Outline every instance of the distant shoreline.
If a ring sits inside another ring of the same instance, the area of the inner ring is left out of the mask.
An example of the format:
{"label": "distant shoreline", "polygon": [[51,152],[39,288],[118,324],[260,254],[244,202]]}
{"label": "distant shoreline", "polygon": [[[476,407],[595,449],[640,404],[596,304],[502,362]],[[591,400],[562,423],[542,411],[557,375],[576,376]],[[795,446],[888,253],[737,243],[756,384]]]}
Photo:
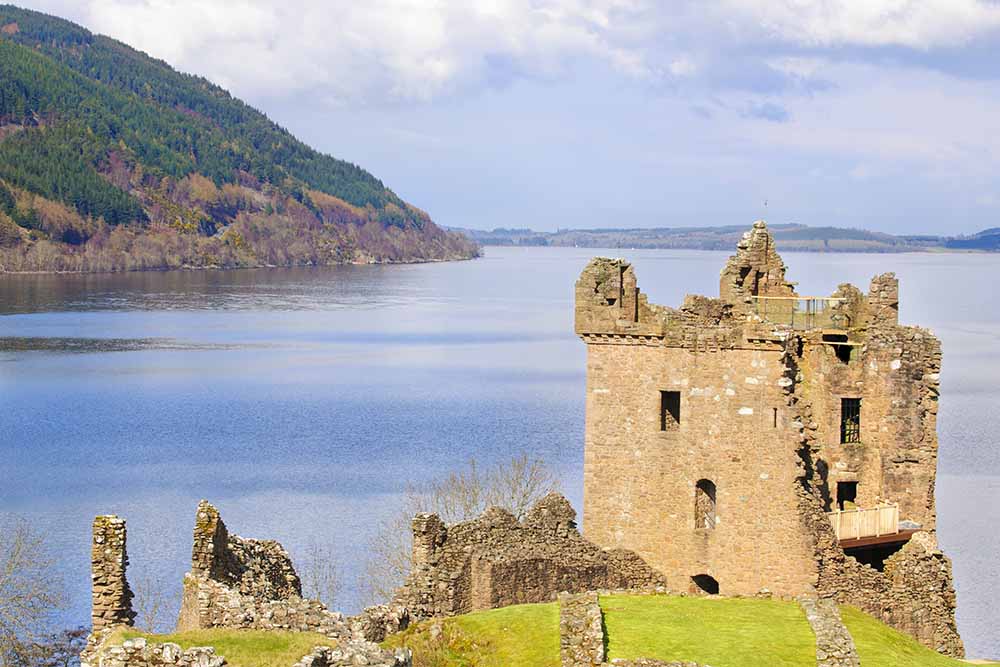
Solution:
{"label": "distant shoreline", "polygon": [[[641,249],[673,249],[730,251],[742,236],[745,226],[716,226],[637,229],[563,229],[553,232],[541,232],[525,228],[519,229],[498,228],[490,231],[464,228],[446,228],[464,234],[481,246],[611,248],[634,250]],[[866,230],[832,227],[814,227],[798,224],[768,225],[782,251],[840,253],[962,252],[1000,252],[1000,228],[987,229],[969,236],[896,235]]]}

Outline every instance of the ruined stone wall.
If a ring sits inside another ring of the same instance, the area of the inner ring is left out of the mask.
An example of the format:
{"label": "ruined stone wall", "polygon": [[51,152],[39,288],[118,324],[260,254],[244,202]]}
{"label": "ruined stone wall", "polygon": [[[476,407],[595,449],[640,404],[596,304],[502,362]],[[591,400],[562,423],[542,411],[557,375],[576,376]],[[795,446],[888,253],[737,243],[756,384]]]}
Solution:
{"label": "ruined stone wall", "polygon": [[[938,447],[936,431],[941,357],[940,342],[925,329],[895,325],[895,316],[887,319],[872,319],[867,328],[850,331],[849,337],[853,345],[849,362],[837,357],[835,346],[823,343],[819,334],[808,336],[799,365],[803,378],[799,391],[808,403],[807,425],[814,431],[819,450],[816,454],[817,469],[828,508],[836,505],[837,481],[857,481],[858,506],[870,507],[880,500],[899,503],[901,519],[916,522],[926,529],[933,529],[935,522],[934,494]],[[861,441],[857,443],[840,443],[841,398],[861,398]]]}
{"label": "ruined stone wall", "polygon": [[414,520],[413,570],[396,597],[394,604],[407,607],[415,618],[447,616],[514,604],[551,601],[561,591],[575,592],[611,588],[640,588],[662,586],[664,579],[633,554],[603,550],[583,539],[575,527],[575,511],[561,495],[551,494],[539,502],[520,522],[508,512],[494,507],[475,520],[445,526],[436,515],[418,515]]}
{"label": "ruined stone wall", "polygon": [[[955,596],[950,560],[938,549],[934,531],[918,531],[900,551],[888,558],[882,573],[846,555],[840,546],[825,512],[821,478],[816,469],[816,457],[823,449],[817,438],[818,429],[810,428],[808,415],[812,413],[808,394],[796,391],[797,382],[787,386],[789,408],[800,427],[800,455],[804,473],[798,492],[802,525],[813,544],[815,561],[818,566],[818,594],[858,607],[891,626],[914,637],[927,647],[949,656],[963,657],[964,649],[955,620]],[[789,377],[804,378],[796,366],[801,357],[794,353],[795,341],[791,338],[785,358]]]}
{"label": "ruined stone wall", "polygon": [[[800,529],[794,488],[800,475],[795,428],[791,427],[782,385],[785,381],[781,348],[770,343],[740,349],[704,350],[586,337],[588,343],[584,488],[584,530],[587,538],[602,546],[631,549],[666,576],[671,590],[689,590],[692,576],[706,574],[718,580],[721,593],[752,595],[764,588],[783,595],[797,595],[815,584],[816,570],[811,551]],[[716,490],[715,529],[695,524],[696,486],[701,479],[712,480]],[[661,431],[660,391],[680,391],[680,424],[678,429]]]}
{"label": "ruined stone wall", "polygon": [[128,562],[126,543],[127,534],[125,521],[114,515],[104,515],[94,518],[92,529],[92,628],[94,632],[119,625],[131,625],[136,615],[131,604],[133,596],[126,577]]}
{"label": "ruined stone wall", "polygon": [[198,647],[182,650],[180,646],[174,643],[152,643],[142,638],[127,640],[119,644],[108,644],[106,636],[100,635],[97,640],[91,642],[80,657],[80,667],[224,667],[227,663],[224,657],[217,655],[213,647]]}
{"label": "ruined stone wall", "polygon": [[179,631],[216,627],[259,629],[283,629],[320,632],[329,635],[348,635],[346,622],[341,614],[329,611],[320,601],[301,598],[301,584],[288,554],[279,543],[269,540],[254,540],[230,535],[216,508],[202,500],[196,511],[191,571],[185,575],[182,604],[177,627]]}

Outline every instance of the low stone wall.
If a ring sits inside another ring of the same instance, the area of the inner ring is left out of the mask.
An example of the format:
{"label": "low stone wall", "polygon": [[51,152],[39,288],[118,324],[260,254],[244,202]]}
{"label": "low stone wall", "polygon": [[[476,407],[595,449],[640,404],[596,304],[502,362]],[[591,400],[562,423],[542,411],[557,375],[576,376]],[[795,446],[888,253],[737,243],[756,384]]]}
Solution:
{"label": "low stone wall", "polygon": [[142,638],[127,640],[120,644],[106,645],[107,632],[101,638],[88,645],[87,649],[80,655],[80,667],[159,667],[164,666],[187,667],[222,667],[227,664],[225,658],[216,654],[213,647],[195,647],[183,651],[179,645],[172,643],[150,643]]}
{"label": "low stone wall", "polygon": [[371,667],[412,667],[412,655],[407,649],[397,649],[394,653],[382,649],[376,644],[369,642],[352,642],[340,647],[333,648],[323,646],[317,647],[292,667],[354,667],[360,665]]}
{"label": "low stone wall", "polygon": [[612,660],[610,664],[616,667],[711,667],[707,665],[700,665],[694,662],[666,662],[657,660],[640,658],[640,659],[629,660],[619,659]]}
{"label": "low stone wall", "polygon": [[605,662],[604,631],[600,606],[597,593],[590,592],[573,595],[564,593],[559,596],[560,614],[560,645],[561,667],[595,667]]}
{"label": "low stone wall", "polygon": [[842,621],[837,602],[831,598],[819,599],[814,597],[802,596],[798,601],[810,624],[816,639],[816,649],[817,667],[860,667],[860,660],[853,639]]}
{"label": "low stone wall", "polygon": [[408,608],[415,619],[448,616],[516,604],[553,601],[560,591],[579,592],[603,589],[661,587],[666,584],[662,575],[651,568],[636,554],[623,550],[604,550],[583,538],[575,525],[576,513],[566,499],[557,494],[550,494],[537,503],[521,521],[505,510],[492,507],[476,519],[447,526],[435,514],[421,514],[414,518],[412,570],[405,584],[396,595],[394,604]]}

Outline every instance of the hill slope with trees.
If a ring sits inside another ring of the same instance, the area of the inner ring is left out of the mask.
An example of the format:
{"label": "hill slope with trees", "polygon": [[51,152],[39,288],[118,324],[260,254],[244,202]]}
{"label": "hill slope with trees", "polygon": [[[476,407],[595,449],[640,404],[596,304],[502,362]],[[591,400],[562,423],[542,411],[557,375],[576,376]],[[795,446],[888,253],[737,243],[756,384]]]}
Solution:
{"label": "hill slope with trees", "polygon": [[205,79],[181,73],[135,49],[64,20],[0,4],[0,271],[37,270],[99,271],[156,268],[322,264],[352,262],[404,262],[475,257],[478,248],[464,236],[437,228],[426,213],[407,203],[361,167],[315,151],[257,111]]}

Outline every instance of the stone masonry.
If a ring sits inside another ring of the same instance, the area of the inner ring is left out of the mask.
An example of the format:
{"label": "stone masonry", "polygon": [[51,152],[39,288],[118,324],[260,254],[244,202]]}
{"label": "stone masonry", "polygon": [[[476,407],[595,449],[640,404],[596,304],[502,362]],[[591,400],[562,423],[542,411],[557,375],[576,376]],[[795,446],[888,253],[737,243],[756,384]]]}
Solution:
{"label": "stone masonry", "polygon": [[852,637],[842,621],[837,603],[833,600],[828,598],[821,599],[808,596],[801,596],[798,601],[810,624],[816,639],[816,649],[817,667],[860,667],[860,660]]}
{"label": "stone masonry", "polygon": [[301,584],[288,554],[280,544],[271,540],[256,540],[230,535],[216,508],[206,501],[200,501],[196,514],[191,571],[184,576],[182,604],[177,627],[179,631],[216,627],[259,629],[287,629],[343,636],[349,635],[345,619],[341,614],[329,611],[320,601],[301,598]]}
{"label": "stone masonry", "polygon": [[[277,541],[247,539],[229,533],[216,508],[202,500],[196,511],[191,571],[185,575],[181,610],[178,621],[178,631],[223,627],[238,629],[307,631],[324,634],[331,639],[331,647],[319,647],[302,661],[312,667],[337,667],[362,664],[378,667],[410,667],[410,653],[405,650],[386,652],[375,644],[389,634],[406,628],[410,620],[407,609],[382,605],[365,609],[361,614],[349,618],[328,609],[321,601],[301,597],[301,583],[287,552]],[[151,644],[140,638],[110,645],[113,628],[131,624],[135,615],[131,607],[132,594],[126,578],[125,521],[114,516],[99,516],[94,520],[93,559],[93,628],[81,660],[86,666],[157,667],[164,665],[219,667],[226,662],[209,648],[181,651],[173,644]]]}
{"label": "stone masonry", "polygon": [[575,511],[561,495],[552,493],[538,502],[520,522],[506,510],[492,508],[476,519],[447,526],[434,514],[420,514],[413,521],[413,567],[407,581],[397,594],[393,604],[408,608],[415,619],[453,615],[514,604],[552,601],[561,591],[578,592],[601,589],[650,588],[664,585],[664,578],[631,552],[621,549],[601,549],[581,537],[575,525]]}
{"label": "stone masonry", "polygon": [[[941,353],[939,341],[927,330],[898,324],[899,282],[892,273],[874,277],[867,293],[844,283],[828,299],[798,296],[766,225],[759,221],[746,233],[720,274],[720,297],[687,296],[679,309],[651,304],[639,289],[633,266],[621,259],[592,259],[576,283],[575,330],[587,347],[587,372],[583,523],[586,537],[600,547],[631,550],[664,576],[669,589],[752,596],[765,589],[779,596],[820,595],[855,604],[942,653],[959,657],[963,651],[955,626],[951,564],[936,546],[934,492],[937,458],[936,418]],[[856,548],[848,554],[835,536],[827,513],[840,507],[873,507],[880,503],[895,503],[906,526],[919,529],[904,547],[907,534],[882,552]]]}
{"label": "stone masonry", "polygon": [[595,667],[605,663],[605,636],[597,592],[589,592],[573,595],[566,593],[559,595],[560,621],[560,645],[561,667]]}
{"label": "stone masonry", "polygon": [[94,518],[92,536],[92,627],[95,632],[105,628],[121,625],[131,625],[136,615],[131,604],[133,595],[126,578],[128,559],[126,545],[126,524],[124,520],[112,515],[105,515]]}

